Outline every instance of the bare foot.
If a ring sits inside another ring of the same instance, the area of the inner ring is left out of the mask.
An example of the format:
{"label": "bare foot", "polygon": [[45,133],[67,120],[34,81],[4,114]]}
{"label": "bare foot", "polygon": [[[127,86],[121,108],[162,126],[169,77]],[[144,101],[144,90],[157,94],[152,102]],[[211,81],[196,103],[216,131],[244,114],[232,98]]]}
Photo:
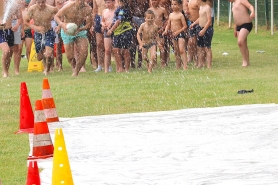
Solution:
{"label": "bare foot", "polygon": [[2,74],[3,78],[7,78],[8,76],[8,74],[4,73],[3,72],[3,76]]}
{"label": "bare foot", "polygon": [[86,70],[83,66],[80,70],[80,72],[86,72]]}
{"label": "bare foot", "polygon": [[243,61],[242,66],[243,67],[251,66],[250,65],[250,63],[245,61]]}
{"label": "bare foot", "polygon": [[61,67],[62,66],[58,67],[58,72],[62,71],[64,69]]}
{"label": "bare foot", "polygon": [[15,71],[15,75],[19,75],[19,72],[17,71]]}

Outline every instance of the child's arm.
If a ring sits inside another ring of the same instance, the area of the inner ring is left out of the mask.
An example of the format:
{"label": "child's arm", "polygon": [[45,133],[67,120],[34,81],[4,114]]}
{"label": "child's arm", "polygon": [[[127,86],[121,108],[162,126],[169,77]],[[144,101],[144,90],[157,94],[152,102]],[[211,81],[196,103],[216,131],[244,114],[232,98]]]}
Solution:
{"label": "child's arm", "polygon": [[171,20],[169,15],[169,18],[167,22],[167,24],[165,28],[165,31],[161,34],[164,35],[162,36],[167,35],[168,32],[171,27]]}
{"label": "child's arm", "polygon": [[251,19],[255,18],[255,12],[254,7],[250,4],[248,0],[241,0],[241,2],[245,7],[249,9],[251,13],[250,16]]}
{"label": "child's arm", "polygon": [[116,20],[116,21],[113,25],[107,32],[107,36],[110,36],[113,32],[119,25],[121,22],[120,20]]}
{"label": "child's arm", "polygon": [[193,28],[195,25],[199,24],[199,18],[189,26],[191,27],[189,28]]}
{"label": "child's arm", "polygon": [[[166,28],[169,17],[168,13],[164,7],[163,10],[164,8],[163,15],[164,19],[162,28],[161,29],[161,30],[165,30],[165,28]],[[159,32],[160,32],[160,31],[159,30]]]}
{"label": "child's arm", "polygon": [[142,49],[143,43],[140,35],[143,34],[143,30],[144,22],[139,28],[137,34],[137,38],[139,45],[139,49]]}

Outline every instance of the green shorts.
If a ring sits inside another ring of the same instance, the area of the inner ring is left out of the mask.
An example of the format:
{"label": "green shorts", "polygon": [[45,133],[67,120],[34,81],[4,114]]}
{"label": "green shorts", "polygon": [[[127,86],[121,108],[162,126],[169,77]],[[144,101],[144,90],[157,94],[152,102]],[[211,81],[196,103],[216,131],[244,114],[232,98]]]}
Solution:
{"label": "green shorts", "polygon": [[61,36],[64,44],[69,44],[75,41],[76,39],[81,38],[87,38],[87,32],[88,31],[84,30],[80,32],[78,32],[78,34],[73,36],[66,34],[62,28],[61,31]]}

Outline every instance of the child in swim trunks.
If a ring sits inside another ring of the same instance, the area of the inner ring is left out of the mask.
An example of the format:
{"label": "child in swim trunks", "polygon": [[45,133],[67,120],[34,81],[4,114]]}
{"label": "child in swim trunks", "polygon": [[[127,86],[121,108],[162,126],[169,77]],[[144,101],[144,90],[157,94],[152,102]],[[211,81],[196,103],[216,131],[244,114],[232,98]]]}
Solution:
{"label": "child in swim trunks", "polygon": [[[247,1],[249,0],[230,0],[228,1],[233,2],[232,11],[235,24],[234,31],[234,36],[237,37],[238,44],[242,57],[242,65],[243,67],[248,66],[250,65],[249,56],[249,51],[247,43],[247,37],[252,29],[253,25],[252,20],[255,16],[255,12],[254,7]],[[251,12],[249,15],[249,11]]]}
{"label": "child in swim trunks", "polygon": [[183,63],[183,69],[186,70],[187,68],[187,55],[185,49],[186,40],[185,39],[185,32],[183,32],[187,29],[187,25],[186,20],[180,9],[182,2],[181,0],[172,0],[172,2],[171,6],[173,11],[169,16],[169,20],[166,27],[165,32],[164,30],[163,35],[167,35],[168,31],[170,30],[172,34],[172,40],[176,62],[176,68],[179,69]]}
{"label": "child in swim trunks", "polygon": [[[147,10],[145,13],[145,23],[141,24],[137,33],[137,38],[139,45],[139,49],[142,49],[142,59],[148,62],[147,63],[148,72],[151,73],[153,68],[154,64],[156,64],[157,57],[156,56],[156,39],[157,41],[159,27],[154,23],[155,19],[155,15],[153,11],[151,10]],[[148,52],[150,49],[150,61],[148,57]]]}

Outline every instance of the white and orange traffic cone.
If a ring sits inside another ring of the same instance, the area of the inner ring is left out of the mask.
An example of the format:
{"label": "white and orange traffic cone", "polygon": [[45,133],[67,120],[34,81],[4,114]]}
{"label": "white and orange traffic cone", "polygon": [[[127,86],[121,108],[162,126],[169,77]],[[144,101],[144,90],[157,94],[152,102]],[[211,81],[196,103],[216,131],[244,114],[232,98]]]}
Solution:
{"label": "white and orange traffic cone", "polygon": [[53,153],[54,149],[49,131],[49,129],[45,118],[45,114],[43,109],[42,102],[41,100],[37,100],[35,103],[35,113],[34,128],[33,143],[33,147],[32,156],[29,156],[28,159],[42,159],[46,158],[53,157]]}
{"label": "white and orange traffic cone", "polygon": [[46,121],[47,123],[54,122],[58,122],[59,120],[56,110],[56,108],[53,97],[51,92],[49,83],[47,78],[45,78],[44,80],[43,78],[42,93],[42,100],[43,108],[45,113]]}

